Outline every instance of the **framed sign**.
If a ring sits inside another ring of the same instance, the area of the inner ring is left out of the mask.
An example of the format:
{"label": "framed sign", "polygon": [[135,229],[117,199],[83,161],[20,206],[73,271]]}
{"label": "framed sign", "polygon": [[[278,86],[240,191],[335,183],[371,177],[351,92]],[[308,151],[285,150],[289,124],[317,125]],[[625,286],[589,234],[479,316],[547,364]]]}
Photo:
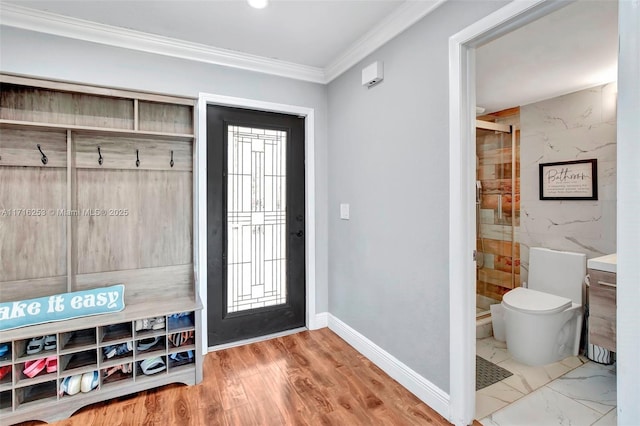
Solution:
{"label": "framed sign", "polygon": [[597,159],[590,159],[588,160],[582,160],[539,164],[539,178],[540,200],[598,200],[597,187]]}

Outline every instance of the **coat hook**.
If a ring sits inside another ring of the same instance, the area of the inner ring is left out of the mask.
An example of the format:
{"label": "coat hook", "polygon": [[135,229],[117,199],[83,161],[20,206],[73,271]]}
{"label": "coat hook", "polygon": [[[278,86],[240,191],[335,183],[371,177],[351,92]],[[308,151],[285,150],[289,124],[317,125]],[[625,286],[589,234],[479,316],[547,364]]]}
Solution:
{"label": "coat hook", "polygon": [[37,144],[37,147],[40,152],[42,156],[41,160],[44,165],[46,165],[48,163],[48,159],[46,155],[43,152],[41,148],[40,144]]}
{"label": "coat hook", "polygon": [[103,164],[103,158],[101,154],[101,150],[100,146],[97,146],[97,148],[99,156],[98,160],[98,164],[101,165]]}
{"label": "coat hook", "polygon": [[136,167],[139,167],[140,165],[139,155],[139,151],[140,150],[136,149]]}
{"label": "coat hook", "polygon": [[171,152],[171,156],[170,165],[172,167],[174,167],[173,153],[173,149]]}

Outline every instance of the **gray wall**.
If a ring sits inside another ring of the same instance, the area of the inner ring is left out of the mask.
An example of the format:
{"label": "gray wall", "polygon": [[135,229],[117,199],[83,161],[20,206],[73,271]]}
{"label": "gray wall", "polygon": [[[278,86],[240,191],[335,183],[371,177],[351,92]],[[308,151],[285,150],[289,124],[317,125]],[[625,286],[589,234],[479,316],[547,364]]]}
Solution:
{"label": "gray wall", "polygon": [[1,26],[0,31],[0,71],[5,72],[98,85],[197,97],[200,92],[248,98],[265,101],[315,108],[316,208],[316,312],[322,312],[328,309],[327,282],[327,114],[326,86],[263,74],[139,52]]}
{"label": "gray wall", "polygon": [[[519,234],[522,264],[521,279],[527,282],[529,247],[540,247],[584,253],[590,258],[616,253],[616,147],[616,106],[617,84],[611,83],[524,106],[520,110],[521,145],[520,150],[521,176],[521,214]],[[552,201],[539,199],[539,163],[597,159],[598,201]]]}
{"label": "gray wall", "polygon": [[[504,5],[506,2],[449,1],[329,84],[329,311],[443,390],[449,393],[449,359],[448,222],[449,218],[448,149],[448,37]],[[370,89],[361,86],[361,69],[375,60],[384,61],[384,81]],[[339,203],[350,203],[351,219],[347,221],[339,219]]]}

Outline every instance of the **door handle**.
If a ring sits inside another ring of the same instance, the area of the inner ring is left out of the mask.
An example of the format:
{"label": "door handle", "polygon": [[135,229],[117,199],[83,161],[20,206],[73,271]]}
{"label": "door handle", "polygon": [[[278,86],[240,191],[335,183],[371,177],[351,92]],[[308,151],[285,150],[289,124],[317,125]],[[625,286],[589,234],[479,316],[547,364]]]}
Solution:
{"label": "door handle", "polygon": [[294,235],[300,238],[304,236],[304,232],[301,230],[297,231],[299,232],[290,232],[290,235]]}

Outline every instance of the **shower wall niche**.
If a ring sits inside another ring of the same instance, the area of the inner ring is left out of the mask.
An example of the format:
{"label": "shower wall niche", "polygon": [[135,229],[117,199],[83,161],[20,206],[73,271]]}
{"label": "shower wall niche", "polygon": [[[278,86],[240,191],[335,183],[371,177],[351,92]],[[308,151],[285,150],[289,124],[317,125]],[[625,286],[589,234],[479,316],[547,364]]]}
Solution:
{"label": "shower wall niche", "polygon": [[[477,118],[479,122],[476,128],[476,152],[477,156],[476,179],[481,184],[476,208],[477,222],[477,278],[476,283],[477,305],[477,313],[481,315],[488,311],[490,305],[501,301],[504,294],[511,289],[520,285],[520,248],[518,240],[518,232],[520,221],[520,149],[519,108],[513,108]],[[492,126],[492,124],[505,125],[507,126]],[[511,134],[508,127],[511,126]]]}

